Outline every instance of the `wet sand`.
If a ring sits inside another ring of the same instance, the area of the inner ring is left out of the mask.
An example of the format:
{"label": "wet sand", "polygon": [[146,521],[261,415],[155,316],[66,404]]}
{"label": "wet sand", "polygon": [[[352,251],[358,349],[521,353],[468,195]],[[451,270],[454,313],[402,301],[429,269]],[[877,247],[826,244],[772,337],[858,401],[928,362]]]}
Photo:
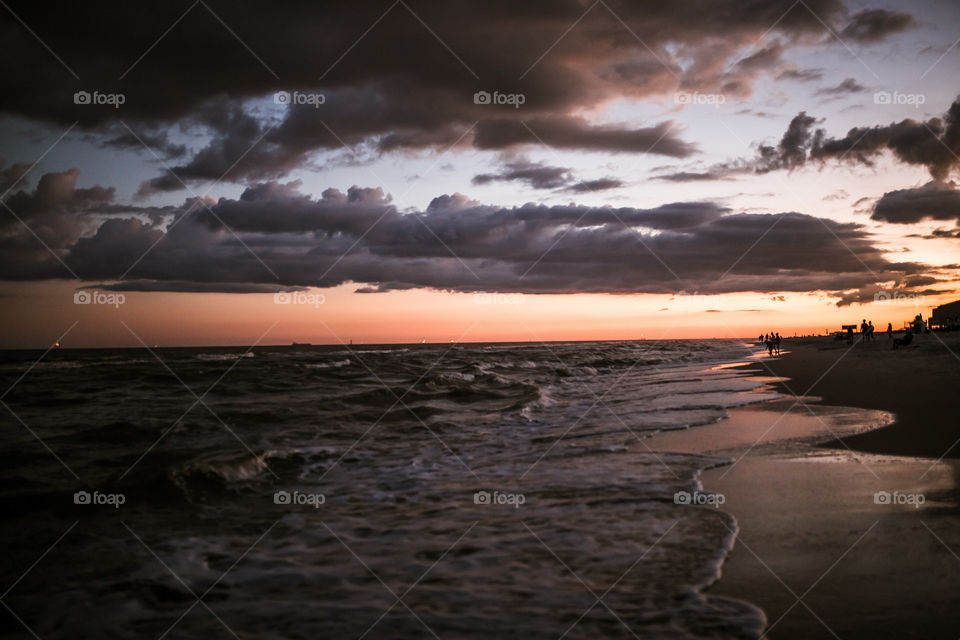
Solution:
{"label": "wet sand", "polygon": [[780,388],[786,395],[819,396],[823,404],[886,410],[896,415],[896,422],[888,427],[827,444],[843,448],[844,444],[855,450],[875,453],[935,458],[960,456],[960,332],[917,335],[909,347],[893,351],[886,334],[878,334],[875,341],[848,343],[827,338],[788,339],[784,343],[785,356],[764,361],[762,369],[766,374],[789,378]]}
{"label": "wet sand", "polygon": [[[767,638],[958,638],[960,632],[960,460],[937,460],[936,446],[953,433],[949,414],[924,422],[918,437],[911,426],[922,423],[919,407],[898,398],[881,398],[887,387],[872,383],[888,374],[902,376],[910,368],[925,368],[920,381],[939,385],[938,371],[950,364],[937,354],[916,349],[885,366],[876,364],[888,355],[877,350],[850,351],[812,391],[826,398],[848,397],[829,390],[859,366],[861,381],[845,385],[865,401],[847,404],[889,409],[915,407],[903,417],[880,411],[834,407],[815,402],[798,405],[793,398],[729,411],[731,418],[715,425],[659,435],[649,445],[656,450],[724,455],[734,463],[706,471],[701,478],[704,491],[723,494],[724,504],[719,508],[737,518],[738,538],[723,567],[721,579],[708,590],[710,594],[743,599],[761,607],[768,617]],[[790,345],[792,352],[779,359],[749,365],[761,381],[803,393],[814,384],[814,368],[827,369],[847,345],[813,343]],[[923,451],[927,457],[860,452],[871,445],[885,450],[898,443],[907,451]],[[942,411],[957,399],[955,395],[927,403],[930,411]],[[796,373],[797,379],[781,381],[767,377],[770,371]]]}

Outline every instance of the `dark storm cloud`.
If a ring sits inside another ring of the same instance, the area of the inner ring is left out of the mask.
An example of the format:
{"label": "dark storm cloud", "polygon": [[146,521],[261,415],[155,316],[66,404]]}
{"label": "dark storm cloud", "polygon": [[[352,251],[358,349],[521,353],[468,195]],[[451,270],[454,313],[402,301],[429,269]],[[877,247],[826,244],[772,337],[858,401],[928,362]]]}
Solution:
{"label": "dark storm cloud", "polygon": [[876,155],[885,150],[891,151],[896,158],[904,163],[925,166],[936,180],[943,180],[960,161],[957,155],[960,151],[960,99],[953,102],[943,118],[933,118],[925,122],[908,119],[895,123],[871,127],[859,127],[852,129],[842,138],[830,138],[822,131],[818,131],[810,149],[810,158],[822,160],[843,158],[853,161],[869,164]]}
{"label": "dark storm cloud", "polygon": [[[88,188],[75,188],[80,169],[71,169],[67,171],[43,174],[33,191],[22,189],[11,193],[4,198],[6,205],[22,220],[31,226],[45,242],[58,246],[75,236],[82,227],[89,222],[83,215],[90,208],[110,202],[115,196],[115,189],[96,186]],[[2,215],[0,219],[0,228],[15,227],[20,224],[12,215]]]}
{"label": "dark storm cloud", "polygon": [[230,179],[245,176],[254,178],[274,175],[289,170],[302,160],[303,154],[290,151],[281,151],[278,146],[269,142],[259,142],[269,130],[263,127],[257,119],[245,112],[241,106],[221,97],[206,104],[193,116],[185,120],[183,125],[187,127],[196,126],[206,127],[214,133],[211,142],[191,158],[187,163],[169,167],[164,174],[142,183],[137,195],[144,196],[157,192],[183,189],[186,183],[193,181]]}
{"label": "dark storm cloud", "polygon": [[922,121],[908,119],[885,125],[852,128],[845,136],[838,138],[829,136],[824,128],[814,128],[821,121],[803,111],[792,118],[778,145],[758,145],[756,157],[729,161],[711,166],[707,171],[683,172],[657,176],[657,179],[681,182],[716,179],[747,173],[765,173],[777,170],[796,170],[815,160],[820,163],[833,161],[871,165],[880,154],[888,151],[901,162],[926,167],[935,181],[943,181],[960,163],[960,99],[953,102],[944,116]]}
{"label": "dark storm cloud", "polygon": [[880,9],[867,9],[854,14],[850,22],[839,34],[841,39],[848,39],[863,43],[874,43],[882,40],[888,36],[908,30],[914,26],[914,19],[910,14]]}
{"label": "dark storm cloud", "polygon": [[[81,189],[76,188],[79,169],[72,169],[67,171],[42,175],[33,191],[22,188],[10,192],[3,200],[5,205],[0,216],[0,278],[25,279],[62,277],[70,275],[55,256],[62,256],[83,234],[95,231],[99,222],[88,211],[108,203],[114,198],[114,189],[97,186]],[[7,170],[12,174],[0,173],[0,178],[9,183],[12,175],[23,176],[24,165],[14,165]]]}
{"label": "dark storm cloud", "polygon": [[681,171],[655,176],[654,179],[673,182],[691,182],[729,179],[738,174],[746,174],[755,173],[760,174],[783,169],[791,171],[806,165],[810,148],[814,140],[813,126],[817,123],[817,119],[801,112],[790,121],[785,133],[776,145],[758,145],[756,157],[749,159],[739,159],[716,164],[703,171]]}
{"label": "dark storm cloud", "polygon": [[[572,0],[524,3],[462,0],[440,3],[291,2],[262,6],[215,0],[186,7],[160,2],[38,5],[24,0],[11,0],[10,8],[24,23],[4,11],[0,17],[0,36],[6,46],[4,73],[0,75],[0,112],[67,125],[77,121],[87,131],[112,132],[120,119],[152,134],[140,138],[162,156],[179,157],[181,150],[155,132],[175,123],[206,127],[207,147],[144,185],[143,193],[181,188],[180,181],[265,179],[277,177],[309,161],[312,153],[360,146],[378,153],[459,145],[498,150],[541,143],[519,121],[524,120],[547,145],[567,149],[689,156],[696,149],[666,122],[634,122],[617,125],[587,124],[576,115],[617,98],[640,99],[685,89],[749,96],[756,76],[776,72],[788,47],[823,44],[824,23],[861,41],[874,41],[907,26],[901,13],[861,12],[848,24],[842,0],[808,0],[802,8],[791,0],[744,3],[740,0],[715,0],[702,10],[657,0],[588,5]],[[269,104],[277,91],[323,94],[323,104],[278,106],[279,120],[245,101],[264,97]],[[124,94],[123,106],[73,104],[76,91]],[[474,94],[482,91],[524,95],[522,106],[475,103]],[[103,133],[111,146],[136,147],[130,136]],[[753,49],[761,35],[771,44]],[[34,34],[57,53],[52,56]]]}
{"label": "dark storm cloud", "polygon": [[597,179],[578,182],[569,186],[566,190],[573,193],[586,193],[616,189],[625,185],[622,181],[611,177],[607,177]]}
{"label": "dark storm cloud", "polygon": [[[379,85],[387,98],[415,96],[426,90],[471,99],[479,81],[506,93],[520,86],[517,79],[529,69],[522,90],[548,110],[606,97],[606,73],[621,64],[645,71],[632,79],[642,93],[642,81],[681,70],[666,45],[681,45],[689,53],[721,33],[725,42],[752,44],[766,31],[795,39],[824,34],[821,19],[840,30],[846,9],[838,0],[809,0],[810,11],[794,10],[791,0],[777,0],[745,6],[737,0],[715,0],[708,11],[691,11],[689,6],[652,1],[609,4],[613,14],[600,5],[583,15],[588,5],[573,1],[524,3],[457,0],[441,4],[412,1],[405,6],[386,3],[292,2],[262,7],[212,0],[184,14],[185,7],[159,3],[102,2],[96,11],[68,2],[52,7],[19,0],[8,4],[82,80],[78,82],[18,21],[5,14],[0,27],[9,55],[2,88],[6,110],[68,122],[101,122],[113,119],[112,107],[79,110],[71,102],[76,89],[121,90],[128,96],[123,108],[125,118],[171,119],[189,116],[211,98],[225,94],[237,97],[264,96],[275,91],[318,88],[318,77],[331,90]],[[639,40],[649,46],[671,69],[664,68]],[[158,40],[176,22],[168,35]]]}
{"label": "dark storm cloud", "polygon": [[182,144],[174,144],[169,139],[169,134],[165,131],[144,131],[138,132],[125,129],[118,130],[114,136],[102,141],[100,144],[105,147],[111,147],[121,149],[131,149],[135,151],[146,153],[152,151],[167,159],[179,158],[187,153],[187,147]]}
{"label": "dark storm cloud", "polygon": [[[284,121],[274,128],[263,125],[236,105],[221,99],[203,109],[211,118],[198,120],[215,131],[214,139],[187,163],[172,167],[163,174],[141,185],[140,195],[182,189],[184,184],[197,180],[218,180],[259,179],[279,176],[308,161],[310,154],[317,150],[348,150],[352,155],[354,146],[371,144],[376,152],[428,147],[448,148],[457,144],[488,150],[509,150],[527,146],[538,146],[606,152],[645,153],[685,158],[697,151],[695,146],[682,140],[672,122],[665,122],[654,126],[634,128],[624,125],[592,125],[582,118],[561,116],[537,118],[522,121],[500,117],[479,120],[481,113],[470,114],[474,121],[433,127],[434,110],[415,104],[388,103],[374,95],[354,96],[352,90],[329,95],[323,113],[311,107],[296,106],[290,109]],[[383,133],[382,126],[391,122],[395,123],[392,131]],[[491,105],[476,107],[471,102],[470,107],[490,111]]]}
{"label": "dark storm cloud", "polygon": [[736,68],[743,71],[754,72],[772,69],[780,65],[784,48],[783,44],[779,42],[775,42],[769,46],[759,50],[744,58],[736,63]]}
{"label": "dark storm cloud", "polygon": [[816,91],[814,95],[823,96],[828,96],[837,97],[849,94],[864,92],[868,89],[851,78],[846,78],[836,86],[824,88]]}
{"label": "dark storm cloud", "polygon": [[4,196],[10,191],[17,186],[30,169],[30,165],[26,163],[14,163],[8,167],[4,158],[0,157],[0,197]]}
{"label": "dark storm cloud", "polygon": [[761,173],[781,169],[793,170],[806,162],[807,151],[813,139],[811,128],[817,121],[814,117],[808,116],[805,112],[801,112],[792,119],[786,131],[777,146],[760,146],[756,170]]}
{"label": "dark storm cloud", "polygon": [[[136,219],[112,219],[104,221],[93,236],[79,238],[69,251],[66,261],[74,272],[101,274],[113,271],[121,264],[132,265],[163,236],[162,230]],[[117,273],[118,278],[122,273]]]}
{"label": "dark storm cloud", "polygon": [[960,225],[960,192],[954,183],[944,183],[933,181],[920,188],[898,190],[885,193],[875,205],[871,219],[900,224],[911,224],[922,220],[955,221]]}
{"label": "dark storm cloud", "polygon": [[396,211],[389,196],[385,196],[380,188],[351,187],[345,194],[336,189],[326,189],[320,198],[315,200],[299,192],[300,181],[293,181],[284,185],[274,182],[260,184],[246,189],[237,200],[222,198],[208,210],[203,208],[197,210],[194,218],[210,230],[223,230],[224,225],[236,231],[276,234],[315,232],[333,236],[342,235],[359,236],[386,213],[396,216]]}
{"label": "dark storm cloud", "polygon": [[924,305],[922,299],[927,296],[936,296],[953,292],[949,290],[924,289],[902,283],[898,283],[891,287],[872,286],[841,294],[836,306],[840,307],[849,306],[853,304],[868,304],[876,302],[883,302],[893,300],[904,301],[914,301],[918,309]]}
{"label": "dark storm cloud", "polygon": [[535,119],[524,122],[503,119],[482,121],[478,124],[474,145],[482,149],[498,149],[541,142],[558,149],[578,149],[596,151],[648,153],[665,155],[673,157],[686,157],[696,152],[696,147],[677,138],[673,133],[674,123],[668,122],[651,127],[633,129],[619,125],[591,125],[583,118],[562,117]]}
{"label": "dark storm cloud", "polygon": [[923,236],[918,236],[927,239],[960,238],[960,229],[936,229],[930,234]]}
{"label": "dark storm cloud", "polygon": [[492,174],[480,174],[473,177],[472,182],[475,186],[497,181],[517,181],[524,182],[534,189],[554,189],[566,185],[572,178],[571,169],[562,167],[556,167],[521,159],[505,163],[503,168],[500,172]]}
{"label": "dark storm cloud", "polygon": [[[275,293],[278,289],[277,285],[265,284],[222,282],[169,281],[144,280],[132,280],[113,283],[101,283],[81,288],[128,292],[168,292],[191,293]],[[305,287],[284,287],[284,291],[292,291],[305,290]]]}
{"label": "dark storm cloud", "polygon": [[523,182],[532,188],[549,190],[558,189],[574,193],[585,193],[608,190],[618,188],[625,184],[621,181],[611,177],[607,177],[591,180],[576,181],[571,168],[550,166],[540,162],[533,162],[525,158],[506,159],[502,169],[496,173],[487,173],[474,176],[472,183],[476,185],[482,185],[494,182]]}
{"label": "dark storm cloud", "polygon": [[[76,225],[59,225],[73,232],[49,246],[82,278],[127,290],[256,292],[289,287],[328,287],[351,282],[368,291],[420,288],[456,291],[490,290],[535,293],[661,293],[691,290],[713,293],[744,291],[847,291],[875,284],[874,273],[892,281],[922,272],[922,264],[888,262],[863,227],[797,213],[739,214],[709,202],[680,202],[647,209],[530,204],[509,208],[484,205],[459,194],[437,197],[424,211],[401,212],[381,190],[353,187],[346,192],[328,188],[318,199],[300,192],[298,182],[269,182],[251,186],[238,199],[190,200],[162,222],[147,221],[134,206],[127,217],[100,218],[92,211],[121,207],[105,201],[113,193],[102,188],[75,189],[75,173],[45,175],[34,193],[18,192],[9,200],[26,211],[44,198],[50,209],[36,208],[32,222],[53,211],[76,218]],[[66,276],[52,269],[50,257],[25,228],[10,227],[5,246],[32,247],[9,262],[4,251],[3,278],[32,279]],[[129,279],[114,282],[129,270]]]}
{"label": "dark storm cloud", "polygon": [[930,285],[939,283],[941,281],[934,277],[922,275],[915,275],[913,276],[908,276],[903,279],[902,284],[909,287],[917,287]]}
{"label": "dark storm cloud", "polygon": [[726,172],[722,171],[691,172],[686,171],[672,173],[655,176],[654,179],[659,180],[673,182],[686,182],[709,181],[725,179],[727,177]]}

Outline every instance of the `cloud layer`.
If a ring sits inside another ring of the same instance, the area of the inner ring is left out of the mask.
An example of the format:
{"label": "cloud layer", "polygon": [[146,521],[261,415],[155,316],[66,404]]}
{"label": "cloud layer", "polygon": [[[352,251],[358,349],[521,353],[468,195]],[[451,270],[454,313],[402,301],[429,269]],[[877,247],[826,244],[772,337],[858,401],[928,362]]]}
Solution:
{"label": "cloud layer", "polygon": [[65,278],[65,268],[36,242],[33,232],[83,280],[123,281],[110,285],[126,290],[218,290],[231,292],[356,283],[365,291],[417,288],[457,291],[504,291],[534,293],[666,293],[695,290],[704,293],[747,291],[844,291],[874,285],[878,281],[899,281],[922,270],[923,264],[889,262],[862,226],[796,213],[752,214],[734,212],[709,202],[679,202],[648,209],[535,205],[507,208],[484,205],[459,194],[439,196],[424,211],[400,212],[380,189],[352,187],[346,193],[329,188],[317,199],[301,192],[299,183],[264,182],[250,187],[237,199],[187,200],[181,207],[158,209],[116,206],[111,189],[76,189],[76,171],[45,175],[33,192],[17,191],[7,202],[21,212],[33,231],[9,222],[1,244],[5,279]]}
{"label": "cloud layer", "polygon": [[[109,3],[95,11],[70,2],[53,9],[20,0],[11,0],[10,7],[33,31],[10,19],[0,24],[7,57],[0,81],[0,112],[80,127],[108,135],[106,145],[130,148],[143,143],[173,162],[172,170],[145,182],[141,193],[176,190],[193,180],[260,180],[279,177],[307,161],[314,152],[360,147],[376,153],[462,147],[496,150],[543,144],[558,149],[690,157],[697,149],[671,121],[594,122],[581,115],[617,99],[636,100],[688,90],[749,97],[756,79],[764,75],[799,74],[783,57],[792,46],[836,46],[824,25],[854,42],[873,43],[911,28],[915,21],[907,14],[879,9],[850,14],[841,0],[775,0],[745,4],[739,0],[711,0],[702,11],[688,4],[646,0],[589,4],[573,0],[522,3],[458,0],[438,4],[411,0],[397,3],[309,2],[303,0],[262,7],[212,0],[185,8],[164,3]],[[213,137],[209,144],[191,156],[167,139],[166,129],[175,124]],[[316,98],[301,103],[291,99],[279,108],[279,121],[248,101],[282,92]],[[123,106],[73,104],[76,91],[124,94]],[[521,104],[496,101],[495,96],[524,96]],[[32,34],[39,34],[58,54],[52,57]],[[121,29],[103,29],[105,11]],[[135,135],[117,127],[120,120],[132,125]],[[494,97],[490,102],[474,98],[481,91]]]}

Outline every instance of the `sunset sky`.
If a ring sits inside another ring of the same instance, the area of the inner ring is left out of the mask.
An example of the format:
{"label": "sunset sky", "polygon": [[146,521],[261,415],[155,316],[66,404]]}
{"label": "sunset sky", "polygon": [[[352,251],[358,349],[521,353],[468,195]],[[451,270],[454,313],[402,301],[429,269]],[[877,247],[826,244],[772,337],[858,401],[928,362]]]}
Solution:
{"label": "sunset sky", "polygon": [[61,337],[64,346],[221,345],[312,343],[729,337],[820,332],[869,318],[882,330],[958,297],[960,225],[960,3],[804,0],[443,2],[245,3],[198,0],[192,3],[74,3],[52,10],[34,2],[9,2],[0,9],[0,27],[6,58],[0,80],[0,273],[0,348],[46,348]]}

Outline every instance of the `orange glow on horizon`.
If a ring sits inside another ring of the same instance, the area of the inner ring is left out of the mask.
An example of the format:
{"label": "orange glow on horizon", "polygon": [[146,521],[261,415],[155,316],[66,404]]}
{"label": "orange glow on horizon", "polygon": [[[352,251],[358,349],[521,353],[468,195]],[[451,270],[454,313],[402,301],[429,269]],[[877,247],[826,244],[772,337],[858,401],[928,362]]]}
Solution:
{"label": "orange glow on horizon", "polygon": [[272,345],[300,342],[319,344],[349,343],[362,344],[389,343],[509,342],[757,337],[761,333],[775,330],[786,336],[821,333],[868,318],[882,332],[889,321],[898,329],[918,313],[928,318],[931,308],[951,300],[951,295],[838,307],[833,299],[814,293],[695,295],[679,296],[647,294],[620,295],[598,294],[541,295],[452,293],[418,290],[356,295],[356,285],[309,291],[276,302],[273,294],[161,293],[124,293],[121,304],[74,304],[77,283],[63,281],[38,284],[8,283],[3,288],[9,302],[4,319],[0,348],[45,348],[60,340],[65,347],[98,347]]}

